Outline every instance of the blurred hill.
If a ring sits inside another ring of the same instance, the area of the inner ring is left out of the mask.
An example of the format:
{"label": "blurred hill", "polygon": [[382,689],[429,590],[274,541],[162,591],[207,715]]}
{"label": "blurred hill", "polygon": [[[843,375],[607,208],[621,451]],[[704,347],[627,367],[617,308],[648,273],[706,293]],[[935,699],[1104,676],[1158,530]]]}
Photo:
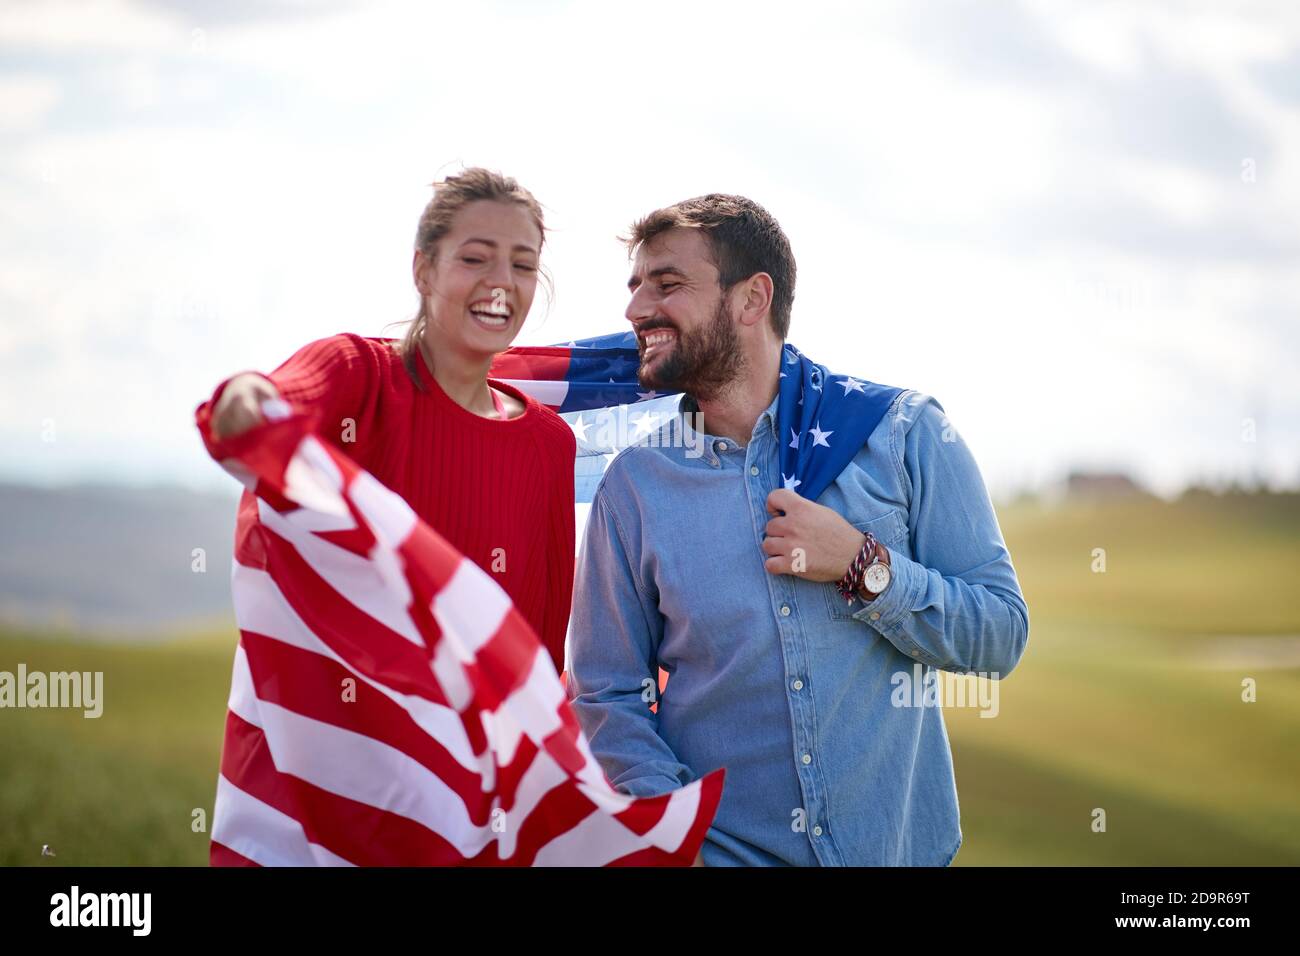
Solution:
{"label": "blurred hill", "polygon": [[[158,639],[195,624],[230,618],[229,576],[238,488],[233,482],[228,495],[198,493],[178,487],[140,488],[88,485],[47,488],[0,483],[0,622],[15,627],[73,631],[86,638],[107,637]],[[202,549],[204,571],[195,571],[195,549]]]}
{"label": "blurred hill", "polygon": [[[1300,769],[1294,744],[1300,737],[1300,603],[1293,594],[1300,575],[1300,495],[1296,494],[1190,494],[1173,503],[1146,496],[1048,505],[1027,501],[999,508],[999,517],[1030,608],[1028,649],[1016,670],[998,683],[998,716],[988,720],[972,707],[948,707],[944,715],[953,750],[964,840],[955,865],[1297,865],[1300,861]],[[6,710],[0,714],[0,865],[204,864],[209,834],[191,829],[193,810],[204,809],[210,822],[236,632],[229,624],[203,639],[131,647],[88,642],[75,632],[59,638],[0,630],[0,670],[103,670],[105,713],[95,721],[68,710]],[[193,539],[160,527],[154,540],[179,552],[182,569]],[[178,581],[166,560],[136,562],[158,581]],[[224,566],[210,555],[208,581],[225,580]],[[1242,701],[1243,680],[1256,683],[1257,700]],[[1095,810],[1106,811],[1106,832],[1091,829]],[[227,517],[232,509],[207,504],[197,511]],[[206,527],[192,509],[178,510],[189,516],[190,529]],[[41,845],[51,844],[58,857],[41,858]]]}

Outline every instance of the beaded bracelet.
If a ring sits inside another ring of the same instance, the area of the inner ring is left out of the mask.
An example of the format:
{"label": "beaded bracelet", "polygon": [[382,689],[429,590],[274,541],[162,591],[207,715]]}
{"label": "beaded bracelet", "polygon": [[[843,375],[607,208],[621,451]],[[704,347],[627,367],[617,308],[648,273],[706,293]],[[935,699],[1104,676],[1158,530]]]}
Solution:
{"label": "beaded bracelet", "polygon": [[876,549],[876,540],[872,532],[865,532],[864,542],[842,578],[837,583],[837,589],[846,602],[851,604],[854,597],[861,588],[866,569],[874,560]]}

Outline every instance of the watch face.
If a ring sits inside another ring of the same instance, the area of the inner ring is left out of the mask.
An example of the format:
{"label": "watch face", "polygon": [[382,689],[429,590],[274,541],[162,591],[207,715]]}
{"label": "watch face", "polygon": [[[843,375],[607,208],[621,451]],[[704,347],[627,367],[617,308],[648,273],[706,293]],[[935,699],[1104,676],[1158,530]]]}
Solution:
{"label": "watch face", "polygon": [[875,563],[867,568],[864,577],[864,585],[871,594],[879,594],[885,590],[890,582],[891,576],[889,567],[882,563]]}

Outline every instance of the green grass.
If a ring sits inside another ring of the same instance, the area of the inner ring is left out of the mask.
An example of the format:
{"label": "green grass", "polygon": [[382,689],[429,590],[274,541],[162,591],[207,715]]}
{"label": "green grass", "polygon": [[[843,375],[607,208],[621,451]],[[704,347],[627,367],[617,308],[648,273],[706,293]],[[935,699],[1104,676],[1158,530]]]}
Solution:
{"label": "green grass", "polygon": [[[1024,503],[998,512],[1030,607],[1031,636],[1023,662],[999,686],[999,716],[982,719],[974,708],[946,710],[957,776],[964,840],[956,865],[1082,864],[1087,865],[1300,864],[1300,667],[1206,669],[1198,657],[1215,635],[1300,635],[1300,496],[1192,497],[1173,504],[1149,499],[1055,509]],[[192,811],[204,809],[210,824],[234,640],[234,632],[153,647],[80,643],[19,634],[0,635],[0,669],[104,671],[104,715],[96,721],[66,710],[0,710],[0,864],[204,864],[209,834],[192,830]],[[1106,548],[1106,573],[1092,572],[1092,548]],[[1257,702],[1241,701],[1244,676],[1257,681]],[[1106,811],[1106,833],[1092,832],[1093,808]],[[41,858],[44,843],[58,856]]]}
{"label": "green grass", "polygon": [[[1174,503],[1145,499],[1054,509],[1032,504],[1000,509],[1000,519],[1030,608],[1030,640],[1022,663],[999,686],[999,716],[988,720],[970,708],[945,711],[954,754],[964,838],[957,865],[1079,864],[1092,865],[1300,864],[1300,668],[1203,668],[1198,659],[1215,635],[1300,635],[1300,603],[1292,596],[1300,576],[1300,495],[1222,497],[1190,497]],[[1242,679],[1256,680],[1257,702],[1242,701]],[[1106,811],[1106,832],[1092,832],[1093,808]],[[1106,572],[1093,572],[1093,548],[1105,548]],[[1206,578],[1210,567],[1216,568],[1213,589]]]}
{"label": "green grass", "polygon": [[[0,718],[0,865],[196,865],[207,863],[208,833],[192,830],[193,810],[202,809],[210,826],[235,637],[231,635],[151,647],[72,643],[12,634],[0,640],[0,670],[15,672],[20,661],[31,671],[103,671],[103,715],[88,719],[79,711],[59,709],[4,709]],[[56,856],[41,857],[42,847],[48,844]]]}

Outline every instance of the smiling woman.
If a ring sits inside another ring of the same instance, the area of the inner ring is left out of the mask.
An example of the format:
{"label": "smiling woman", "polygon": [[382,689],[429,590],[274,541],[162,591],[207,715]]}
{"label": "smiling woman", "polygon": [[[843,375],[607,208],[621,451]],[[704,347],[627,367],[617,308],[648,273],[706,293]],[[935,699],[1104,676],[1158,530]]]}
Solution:
{"label": "smiling woman", "polygon": [[512,416],[522,410],[522,405],[504,389],[486,385],[487,366],[470,368],[468,362],[437,367],[435,355],[492,355],[506,349],[517,335],[534,299],[539,273],[539,257],[546,233],[541,207],[534,197],[510,178],[475,167],[438,185],[418,224],[412,271],[421,304],[401,343],[401,354],[414,383],[419,387],[418,361],[422,354],[443,388],[458,388],[468,409],[477,402],[481,414],[492,415],[481,403],[484,398],[504,400]]}
{"label": "smiling woman", "polygon": [[540,203],[511,177],[476,167],[438,183],[417,227],[412,269],[420,307],[400,340],[343,333],[308,344],[269,375],[250,371],[225,380],[197,413],[210,416],[213,434],[227,440],[263,422],[262,403],[274,398],[317,417],[317,432],[404,499],[417,514],[498,581],[540,637],[558,671],[563,669],[563,648],[573,587],[575,435],[556,413],[511,386],[487,377],[493,358],[512,344],[531,308],[538,281],[545,230]]}

